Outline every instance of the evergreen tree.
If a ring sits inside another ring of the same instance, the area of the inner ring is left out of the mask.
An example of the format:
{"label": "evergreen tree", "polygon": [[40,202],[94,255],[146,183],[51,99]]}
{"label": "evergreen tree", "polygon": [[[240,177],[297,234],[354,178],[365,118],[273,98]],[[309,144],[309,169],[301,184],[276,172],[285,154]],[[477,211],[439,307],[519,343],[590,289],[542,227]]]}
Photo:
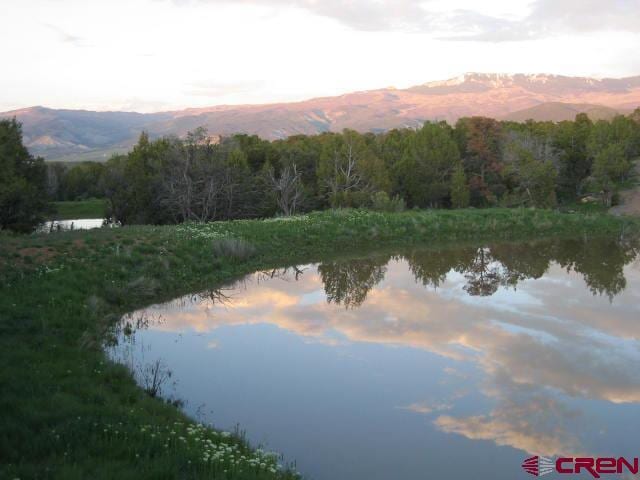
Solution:
{"label": "evergreen tree", "polygon": [[29,232],[43,220],[45,214],[50,208],[47,199],[47,170],[43,159],[31,156],[23,144],[21,125],[13,118],[12,120],[0,120],[0,229],[8,229],[20,232]]}
{"label": "evergreen tree", "polygon": [[402,159],[396,166],[395,171],[399,184],[404,191],[407,198],[409,206],[428,207],[441,207],[449,195],[450,179],[453,168],[460,160],[459,152],[453,136],[451,127],[444,123],[427,123],[413,135],[407,138],[405,149]]}

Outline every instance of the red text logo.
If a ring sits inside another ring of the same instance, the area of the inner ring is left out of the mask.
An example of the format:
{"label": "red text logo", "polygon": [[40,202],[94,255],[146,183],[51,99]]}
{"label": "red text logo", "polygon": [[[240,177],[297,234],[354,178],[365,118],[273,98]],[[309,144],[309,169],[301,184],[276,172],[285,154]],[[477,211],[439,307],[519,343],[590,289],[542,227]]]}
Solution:
{"label": "red text logo", "polygon": [[594,478],[600,478],[604,474],[619,474],[627,472],[634,474],[639,473],[639,458],[628,459],[624,457],[560,457],[554,460],[546,457],[533,456],[523,461],[522,468],[528,473],[535,476],[540,476],[545,475],[554,471],[560,474],[575,474],[588,473]]}

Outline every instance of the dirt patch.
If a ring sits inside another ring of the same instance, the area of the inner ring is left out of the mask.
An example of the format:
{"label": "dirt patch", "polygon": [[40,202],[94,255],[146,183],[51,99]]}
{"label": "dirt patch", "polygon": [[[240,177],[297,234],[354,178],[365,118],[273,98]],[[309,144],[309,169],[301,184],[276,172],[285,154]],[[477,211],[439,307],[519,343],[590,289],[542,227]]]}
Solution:
{"label": "dirt patch", "polygon": [[[636,185],[634,188],[620,192],[620,204],[610,209],[610,213],[614,215],[623,215],[640,216],[640,185]],[[635,172],[636,178],[640,178],[640,161],[637,161],[635,167]]]}
{"label": "dirt patch", "polygon": [[54,258],[58,253],[48,247],[29,247],[17,250],[21,257],[29,257],[40,262],[46,262]]}
{"label": "dirt patch", "polygon": [[616,215],[629,215],[640,216],[640,186],[633,190],[628,190],[620,193],[620,200],[621,204],[610,209],[610,213]]}

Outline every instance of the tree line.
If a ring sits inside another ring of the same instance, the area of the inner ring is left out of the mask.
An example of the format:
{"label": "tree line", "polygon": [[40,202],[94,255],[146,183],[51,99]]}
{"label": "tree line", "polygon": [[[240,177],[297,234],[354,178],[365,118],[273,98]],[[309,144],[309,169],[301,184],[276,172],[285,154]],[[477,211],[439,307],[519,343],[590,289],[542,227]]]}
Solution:
{"label": "tree line", "polygon": [[[77,165],[49,164],[44,177],[46,194],[50,199],[71,200],[93,197],[107,197],[111,216],[124,224],[160,224],[288,215],[326,208],[354,207],[396,211],[406,208],[453,208],[503,206],[509,207],[524,206],[547,208],[574,203],[588,194],[596,195],[606,207],[615,202],[616,191],[632,174],[634,160],[640,156],[640,108],[632,114],[594,122],[580,113],[574,121],[515,123],[480,117],[462,118],[453,126],[443,122],[426,122],[420,129],[402,128],[380,133],[360,133],[347,129],[340,133],[329,132],[311,136],[298,135],[282,140],[268,141],[255,136],[241,134],[214,139],[201,127],[183,137],[165,137],[153,140],[144,132],[129,154],[114,156],[105,163],[84,163]],[[20,125],[6,121],[15,131]]]}
{"label": "tree line", "polygon": [[427,122],[419,129],[396,129],[383,133],[359,133],[353,130],[309,136],[299,135],[276,141],[268,141],[250,135],[234,135],[213,143],[204,129],[199,129],[182,138],[169,137],[151,141],[145,133],[129,154],[114,157],[106,163],[99,183],[110,202],[114,216],[125,223],[169,223],[287,215],[318,209],[345,207],[359,207],[392,210],[407,208],[453,208],[503,206],[527,206],[551,208],[559,204],[571,204],[588,193],[597,194],[605,205],[611,206],[617,189],[632,173],[633,161],[640,156],[640,109],[630,116],[618,116],[609,121],[592,122],[585,114],[579,114],[574,121],[514,123],[479,117],[462,118],[453,126],[443,122]]}

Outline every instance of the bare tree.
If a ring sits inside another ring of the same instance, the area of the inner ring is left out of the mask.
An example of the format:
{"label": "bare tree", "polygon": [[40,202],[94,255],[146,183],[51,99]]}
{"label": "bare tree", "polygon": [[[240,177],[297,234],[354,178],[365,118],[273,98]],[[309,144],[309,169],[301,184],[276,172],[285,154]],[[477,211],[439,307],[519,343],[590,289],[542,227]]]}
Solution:
{"label": "bare tree", "polygon": [[362,176],[357,172],[356,165],[357,156],[354,151],[354,146],[353,141],[347,140],[343,153],[336,149],[334,156],[334,175],[328,179],[328,185],[334,198],[339,193],[357,189],[362,184]]}
{"label": "bare tree", "polygon": [[201,222],[235,217],[245,203],[240,196],[247,194],[245,161],[240,150],[230,150],[222,145],[213,145],[203,128],[189,134],[184,141],[176,139],[165,154],[163,174],[160,183],[158,196],[161,204],[170,214],[176,222],[192,221]]}
{"label": "bare tree", "polygon": [[300,277],[304,272],[307,268],[300,268],[294,265],[290,267],[280,268],[262,271],[257,272],[256,276],[258,284],[259,282],[271,280],[276,278],[288,281],[290,272],[290,270],[293,274],[295,281],[298,281]]}
{"label": "bare tree", "polygon": [[519,152],[523,150],[529,152],[534,159],[541,162],[551,162],[557,169],[559,166],[559,153],[553,145],[552,139],[546,136],[536,135],[529,132],[508,131],[505,136],[503,154],[503,161],[507,164],[512,164],[517,163],[519,156]]}
{"label": "bare tree", "polygon": [[280,210],[287,216],[295,215],[298,204],[301,200],[303,195],[303,188],[301,179],[301,175],[297,170],[296,164],[294,163],[290,166],[283,167],[279,177],[277,177],[273,168],[269,169],[269,180],[277,195],[277,203]]}
{"label": "bare tree", "polygon": [[373,153],[368,147],[362,136],[355,131],[345,130],[343,134],[334,138],[322,159],[318,168],[321,180],[326,186],[328,197],[333,207],[358,205],[374,191],[374,180],[372,173],[377,159]]}

